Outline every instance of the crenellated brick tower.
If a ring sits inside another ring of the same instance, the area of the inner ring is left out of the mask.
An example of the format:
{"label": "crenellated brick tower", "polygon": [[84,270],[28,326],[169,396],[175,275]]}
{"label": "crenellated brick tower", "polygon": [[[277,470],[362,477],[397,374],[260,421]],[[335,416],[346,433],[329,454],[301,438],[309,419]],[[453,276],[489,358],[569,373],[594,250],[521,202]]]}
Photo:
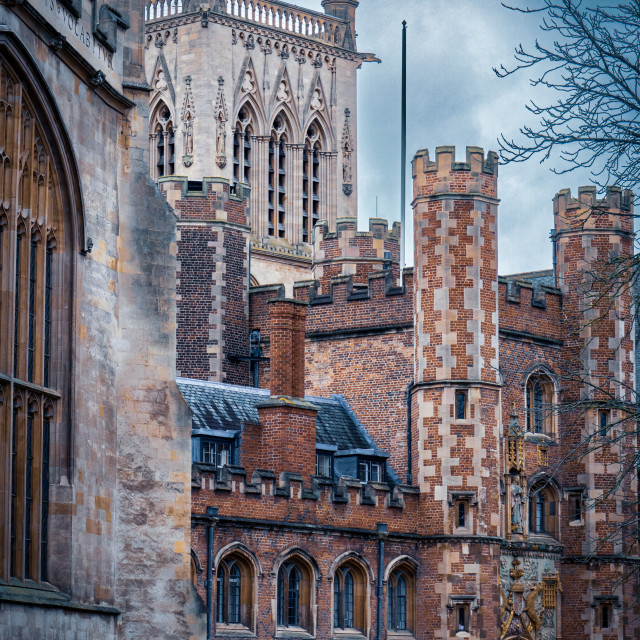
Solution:
{"label": "crenellated brick tower", "polygon": [[412,403],[415,481],[421,489],[424,532],[442,537],[443,542],[430,550],[434,587],[420,596],[420,607],[434,612],[434,637],[448,637],[452,615],[463,624],[465,616],[472,616],[471,628],[482,630],[477,637],[496,637],[499,599],[497,579],[500,557],[501,513],[500,502],[500,384],[498,376],[497,179],[497,155],[475,147],[467,147],[467,162],[455,162],[455,147],[437,147],[435,162],[430,160],[427,150],[418,151],[413,161],[414,189],[414,273],[415,380]]}
{"label": "crenellated brick tower", "polygon": [[368,275],[389,271],[393,279],[397,281],[399,274],[400,236],[400,223],[394,222],[390,231],[387,219],[377,218],[369,218],[369,231],[358,231],[356,217],[345,217],[337,219],[335,232],[329,232],[329,222],[322,220],[314,228],[313,241],[312,277],[319,282],[323,293],[330,293],[331,277],[351,276],[354,284],[368,287]]}
{"label": "crenellated brick tower", "polygon": [[249,354],[248,308],[249,266],[249,203],[248,188],[238,188],[235,193],[230,192],[228,180],[220,178],[206,178],[201,181],[189,181],[184,177],[171,176],[160,179],[160,187],[178,217],[177,258],[177,369],[179,375],[197,379],[246,385],[249,380],[249,367],[246,358]]}
{"label": "crenellated brick tower", "polygon": [[620,267],[633,253],[633,200],[631,192],[610,187],[604,199],[596,199],[596,187],[581,187],[575,199],[567,188],[554,197],[555,231],[554,235],[557,285],[563,295],[563,307],[567,333],[565,348],[566,372],[560,401],[576,409],[562,414],[561,443],[565,457],[575,450],[581,454],[575,462],[563,465],[565,487],[582,487],[581,499],[586,505],[579,517],[574,516],[564,538],[566,556],[562,566],[565,608],[576,611],[596,610],[595,615],[584,615],[580,624],[568,616],[563,619],[562,637],[566,640],[599,637],[603,627],[618,637],[628,637],[629,622],[634,613],[627,606],[635,581],[622,578],[632,572],[632,565],[627,562],[628,555],[637,555],[637,547],[632,547],[636,533],[623,525],[637,496],[637,489],[629,473],[616,492],[608,494],[617,485],[621,466],[627,465],[637,445],[625,406],[635,403],[632,321],[632,291],[616,286],[618,279],[611,267],[618,258]]}

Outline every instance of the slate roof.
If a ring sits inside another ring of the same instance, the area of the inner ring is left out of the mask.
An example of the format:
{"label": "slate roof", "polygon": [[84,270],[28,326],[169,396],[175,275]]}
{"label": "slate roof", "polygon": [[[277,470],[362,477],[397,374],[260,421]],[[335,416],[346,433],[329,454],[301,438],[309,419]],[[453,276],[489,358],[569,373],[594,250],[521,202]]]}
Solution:
{"label": "slate roof", "polygon": [[[236,430],[241,430],[243,422],[258,422],[258,412],[256,406],[270,397],[269,390],[182,378],[177,378],[177,384],[185,400],[193,412],[192,429]],[[338,446],[338,450],[361,449],[377,449],[342,397],[335,395],[328,399],[309,396],[305,400],[319,407],[316,425],[316,443]]]}
{"label": "slate roof", "polygon": [[511,274],[502,277],[508,280],[516,280],[528,282],[535,286],[538,285],[543,285],[551,287],[556,287],[553,269],[546,269],[548,270],[543,270]]}

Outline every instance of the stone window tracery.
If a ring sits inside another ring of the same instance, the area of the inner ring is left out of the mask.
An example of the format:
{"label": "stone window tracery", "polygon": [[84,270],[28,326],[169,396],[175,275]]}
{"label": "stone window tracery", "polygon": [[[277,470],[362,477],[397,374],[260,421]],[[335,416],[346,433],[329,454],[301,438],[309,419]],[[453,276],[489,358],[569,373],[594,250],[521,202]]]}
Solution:
{"label": "stone window tracery", "polygon": [[164,102],[160,101],[155,110],[151,122],[151,160],[150,165],[154,174],[153,176],[156,181],[163,176],[175,174],[175,128],[172,116],[170,110]]}
{"label": "stone window tracery", "polygon": [[252,138],[254,134],[255,119],[246,103],[239,111],[235,126],[233,137],[233,170],[234,188],[237,183],[241,182],[249,185],[251,184],[252,156]]}
{"label": "stone window tracery", "polygon": [[315,120],[308,128],[305,138],[303,161],[302,217],[302,242],[310,242],[313,228],[320,218],[320,202],[321,198],[320,183],[320,163],[319,154],[324,148],[322,131]]}
{"label": "stone window tracery", "polygon": [[392,635],[397,632],[414,634],[415,628],[415,571],[408,563],[403,562],[390,573],[387,583],[387,626],[388,634]]}
{"label": "stone window tracery", "polygon": [[[69,281],[62,287],[62,268],[68,268],[71,245],[64,232],[63,196],[56,167],[61,165],[54,158],[48,138],[52,125],[39,120],[42,110],[38,109],[29,85],[13,75],[14,66],[0,54],[0,139],[4,143],[0,158],[3,173],[0,188],[0,286],[4,294],[0,306],[0,468],[8,470],[0,479],[0,496],[7,496],[0,531],[0,542],[9,553],[0,555],[0,579],[46,581],[50,579],[48,561],[49,498],[51,433],[57,423],[59,434],[63,413],[65,426],[70,423],[63,402],[68,393],[66,358],[69,354],[69,336],[65,336],[73,289]],[[64,448],[58,441],[59,459],[66,456]]]}
{"label": "stone window tracery", "polygon": [[555,418],[554,414],[555,400],[555,386],[551,378],[547,374],[540,372],[536,372],[529,377],[526,384],[527,431],[538,434],[553,436],[555,432]]}
{"label": "stone window tracery", "polygon": [[344,631],[357,631],[364,634],[366,625],[367,614],[366,607],[367,602],[366,585],[366,574],[363,568],[356,562],[350,560],[341,565],[336,569],[333,580],[333,623],[334,629]]}
{"label": "stone window tracery", "polygon": [[219,562],[216,573],[216,622],[218,626],[225,625],[240,625],[247,629],[253,629],[254,587],[254,572],[251,564],[241,553],[235,552],[225,557]]}
{"label": "stone window tracery", "polygon": [[301,628],[311,633],[312,619],[311,613],[313,574],[309,566],[298,558],[292,558],[282,563],[279,569],[277,580],[277,626],[284,628]]}
{"label": "stone window tracery", "polygon": [[533,483],[529,489],[529,529],[531,533],[546,534],[558,539],[557,512],[558,502],[556,492],[549,482],[543,479]]}
{"label": "stone window tracery", "polygon": [[290,137],[290,128],[283,114],[279,114],[274,120],[269,145],[268,216],[268,235],[279,238],[285,238],[286,232],[287,217],[289,206],[288,196],[287,161],[288,144]]}

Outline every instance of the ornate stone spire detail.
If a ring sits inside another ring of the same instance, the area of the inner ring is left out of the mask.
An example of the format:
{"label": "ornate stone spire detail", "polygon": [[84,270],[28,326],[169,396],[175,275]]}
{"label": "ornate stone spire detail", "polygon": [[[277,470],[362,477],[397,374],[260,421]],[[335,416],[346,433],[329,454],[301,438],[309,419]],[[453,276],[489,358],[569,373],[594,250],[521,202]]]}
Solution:
{"label": "ornate stone spire detail", "polygon": [[191,166],[193,162],[193,158],[194,124],[196,112],[191,87],[191,77],[189,74],[185,79],[186,88],[181,117],[183,125],[183,149],[184,151],[182,160],[185,167]]}
{"label": "ornate stone spire detail", "polygon": [[226,155],[226,124],[228,120],[226,105],[224,97],[224,77],[218,76],[218,91],[214,113],[216,122],[216,163],[219,168],[225,168],[227,160]]}
{"label": "ornate stone spire detail", "polygon": [[344,113],[345,117],[341,141],[342,157],[343,184],[342,186],[343,192],[348,196],[353,192],[352,174],[352,153],[353,149],[352,144],[352,139],[350,127],[350,110],[345,108]]}

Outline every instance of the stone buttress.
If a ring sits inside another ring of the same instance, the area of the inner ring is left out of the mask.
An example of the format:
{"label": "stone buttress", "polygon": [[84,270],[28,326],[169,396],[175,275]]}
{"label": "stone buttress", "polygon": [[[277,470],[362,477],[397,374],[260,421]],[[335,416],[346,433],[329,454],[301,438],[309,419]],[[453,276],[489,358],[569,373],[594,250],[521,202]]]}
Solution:
{"label": "stone buttress", "polygon": [[422,502],[422,526],[425,533],[441,540],[427,551],[426,563],[432,566],[433,588],[419,595],[418,607],[434,611],[428,622],[436,638],[449,637],[452,629],[459,629],[464,617],[472,638],[496,637],[499,600],[497,577],[499,564],[501,525],[500,496],[500,384],[498,376],[497,155],[475,147],[467,147],[466,162],[455,162],[455,147],[437,147],[435,162],[430,160],[427,150],[418,151],[413,161],[414,207],[415,382],[412,403],[415,481],[420,487]]}

